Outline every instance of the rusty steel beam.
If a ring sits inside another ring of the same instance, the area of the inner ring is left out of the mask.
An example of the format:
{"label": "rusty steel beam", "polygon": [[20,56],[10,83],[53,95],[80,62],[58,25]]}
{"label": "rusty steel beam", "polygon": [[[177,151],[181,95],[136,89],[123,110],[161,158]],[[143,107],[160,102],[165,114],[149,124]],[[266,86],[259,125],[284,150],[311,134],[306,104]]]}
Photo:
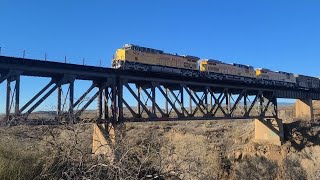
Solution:
{"label": "rusty steel beam", "polygon": [[82,114],[97,97],[99,93],[100,92],[96,92],[88,101],[89,102],[86,102],[84,106],[79,110],[77,111],[75,115],[76,117],[80,117]]}
{"label": "rusty steel beam", "polygon": [[74,109],[74,80],[70,82],[69,85],[70,92],[69,97],[69,114],[73,115]]}
{"label": "rusty steel beam", "polygon": [[103,91],[101,85],[100,85],[98,89],[98,94],[97,99],[98,99],[97,103],[98,101],[97,106],[97,112],[98,120],[101,120],[102,118],[102,112],[103,100],[102,102],[103,98]]}
{"label": "rusty steel beam", "polygon": [[25,113],[26,116],[30,115],[38,106],[52,94],[56,89],[59,84],[57,84],[48,91],[50,92],[48,92],[39,100]]}
{"label": "rusty steel beam", "polygon": [[138,103],[148,115],[150,119],[151,118],[154,118],[153,114],[148,110],[148,109],[138,97],[134,91],[132,89],[126,81],[124,84],[124,85],[129,91],[131,94],[135,99]]}
{"label": "rusty steel beam", "polygon": [[90,92],[96,87],[94,83],[93,83],[83,95],[73,104],[73,108],[74,108],[79,105]]}
{"label": "rusty steel beam", "polygon": [[17,117],[20,113],[20,108],[19,110],[20,104],[20,75],[17,75],[15,79],[16,84],[15,85],[15,114]]}
{"label": "rusty steel beam", "polygon": [[42,95],[45,91],[49,89],[49,87],[53,85],[54,83],[54,81],[52,80],[42,89],[32,98],[20,109],[20,112],[22,112],[28,108],[32,103]]}
{"label": "rusty steel beam", "polygon": [[103,118],[105,121],[106,124],[107,122],[107,121],[109,118],[109,99],[110,95],[109,92],[109,88],[107,85],[105,88],[104,86],[103,93]]}
{"label": "rusty steel beam", "polygon": [[[187,111],[184,106],[183,99],[183,86],[181,86],[179,90],[178,88],[179,92],[177,96],[170,88],[167,88],[169,93],[174,97],[174,101],[173,104],[176,104],[176,101],[179,105],[181,110],[181,115],[182,113],[185,117],[185,113],[187,115],[189,115]],[[180,99],[179,97],[180,95]]]}
{"label": "rusty steel beam", "polygon": [[61,85],[57,87],[57,115],[60,116],[62,112],[62,89]]}
{"label": "rusty steel beam", "polygon": [[152,107],[153,112],[152,112],[155,116],[156,112],[154,108],[157,108],[160,113],[161,113],[161,114],[163,118],[165,114],[159,106],[155,101],[155,89],[152,90],[152,94],[151,96],[149,92],[146,92],[148,91],[144,88],[141,89],[145,92],[145,93],[152,101],[154,107]]}
{"label": "rusty steel beam", "polygon": [[199,111],[200,109],[200,111],[203,115],[207,114],[201,109],[200,104],[201,102],[198,103],[191,92],[193,90],[188,89],[190,88],[185,88],[185,89],[187,93],[187,95],[188,93],[190,97],[195,104],[198,109]]}
{"label": "rusty steel beam", "polygon": [[10,114],[10,106],[11,102],[10,104],[11,94],[11,81],[9,80],[7,80],[6,91],[6,119],[9,120]]}
{"label": "rusty steel beam", "polygon": [[[177,113],[178,117],[182,117],[185,116],[181,113],[179,111],[176,107],[174,103],[173,104],[168,95],[168,93],[167,93],[163,90],[159,84],[156,85],[156,86],[160,91],[160,92],[170,105],[172,109],[175,109],[173,110]],[[167,115],[170,116],[170,114]]]}
{"label": "rusty steel beam", "polygon": [[117,79],[117,85],[116,83],[117,88],[118,102],[117,107],[118,105],[118,114],[117,123],[123,123],[124,119],[123,104],[123,80],[121,79]]}

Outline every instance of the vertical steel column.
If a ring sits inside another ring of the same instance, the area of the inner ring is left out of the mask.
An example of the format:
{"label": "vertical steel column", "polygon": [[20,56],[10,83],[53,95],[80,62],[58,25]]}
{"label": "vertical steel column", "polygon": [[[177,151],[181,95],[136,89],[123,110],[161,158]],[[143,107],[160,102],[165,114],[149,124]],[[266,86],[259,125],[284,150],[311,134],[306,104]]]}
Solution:
{"label": "vertical steel column", "polygon": [[15,115],[19,115],[20,113],[20,76],[19,74],[16,78],[15,91]]}
{"label": "vertical steel column", "polygon": [[74,109],[74,81],[75,80],[71,81],[69,87],[70,91],[69,100],[69,114],[73,116],[74,112],[73,113]]}
{"label": "vertical steel column", "polygon": [[[189,94],[189,114],[192,114],[193,113],[192,100],[191,96]],[[191,95],[194,94],[192,93],[194,92],[189,89],[191,91]]]}
{"label": "vertical steel column", "polygon": [[205,100],[204,104],[205,102],[206,112],[208,116],[208,111],[209,113],[208,108],[208,87],[206,87],[205,90]]}
{"label": "vertical steel column", "polygon": [[259,92],[259,95],[260,99],[259,97],[260,101],[260,116],[264,115],[263,114],[264,109],[263,111],[264,108],[263,107],[264,99],[263,94]]}
{"label": "vertical steel column", "polygon": [[109,106],[108,108],[109,100],[109,91],[108,87],[105,87],[104,90],[104,95],[103,99],[104,103],[104,107],[103,110],[104,110],[103,114],[103,118],[106,122],[109,118]]}
{"label": "vertical steel column", "polygon": [[278,110],[277,97],[274,97],[273,100],[274,109],[275,113],[275,117],[278,118],[279,117]]}
{"label": "vertical steel column", "polygon": [[7,79],[7,83],[6,92],[7,90],[6,95],[6,119],[9,120],[10,116],[10,107],[11,91],[11,83],[10,79]]}
{"label": "vertical steel column", "polygon": [[230,115],[231,111],[230,112],[231,108],[231,97],[228,91],[229,90],[225,91],[226,102],[227,110],[227,114]]}
{"label": "vertical steel column", "polygon": [[213,94],[209,93],[210,101],[210,110],[213,106],[213,97],[211,96],[215,96]]}
{"label": "vertical steel column", "polygon": [[141,114],[141,107],[139,101],[141,101],[141,88],[138,84],[137,86],[137,94],[138,98],[137,105],[137,112],[140,117]]}
{"label": "vertical steel column", "polygon": [[61,115],[61,104],[62,98],[61,100],[62,96],[62,88],[60,84],[57,88],[57,92],[58,94],[57,99],[58,97],[57,102],[57,114],[58,116]]}
{"label": "vertical steel column", "polygon": [[152,112],[156,117],[156,105],[155,107],[156,101],[155,103],[156,99],[156,96],[155,87],[153,84],[151,88],[152,97],[151,102],[152,100]]}
{"label": "vertical steel column", "polygon": [[248,111],[247,102],[248,95],[246,91],[244,94],[244,109],[245,113],[243,114],[247,114]]}
{"label": "vertical steel column", "polygon": [[[168,101],[166,97],[165,99],[165,111],[166,115],[170,116],[169,115],[169,112]],[[165,94],[168,98],[168,90],[169,92],[168,88],[165,88]],[[160,88],[161,88],[161,87],[160,86]]]}
{"label": "vertical steel column", "polygon": [[111,104],[112,116],[112,123],[115,123],[117,120],[117,103],[116,94],[117,89],[115,81],[115,79],[113,79],[112,86]]}
{"label": "vertical steel column", "polygon": [[184,114],[184,87],[182,86],[180,87],[181,101],[180,99],[181,104],[180,105],[182,114]]}
{"label": "vertical steel column", "polygon": [[118,103],[118,122],[121,123],[122,123],[124,119],[123,108],[123,82],[120,78],[117,82],[117,87]]}
{"label": "vertical steel column", "polygon": [[98,90],[98,99],[97,108],[97,112],[98,120],[101,120],[102,116],[102,88],[101,83],[99,83]]}

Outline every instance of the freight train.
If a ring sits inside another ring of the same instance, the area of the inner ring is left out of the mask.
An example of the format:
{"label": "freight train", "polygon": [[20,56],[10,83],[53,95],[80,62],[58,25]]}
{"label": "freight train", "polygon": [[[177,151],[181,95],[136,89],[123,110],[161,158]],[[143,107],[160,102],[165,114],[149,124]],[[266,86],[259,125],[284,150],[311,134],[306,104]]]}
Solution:
{"label": "freight train", "polygon": [[167,73],[191,77],[203,77],[215,80],[228,81],[234,81],[252,84],[257,84],[288,87],[306,89],[313,89],[320,90],[320,79],[318,78],[302,75],[296,75],[292,73],[278,71],[274,71],[264,68],[255,68],[251,66],[233,63],[233,64],[226,63],[218,60],[206,59],[201,60],[197,56],[181,55],[166,53],[164,51],[131,44],[126,44],[115,52],[112,63],[112,67],[118,69],[141,71],[147,72],[148,71],[163,73]]}

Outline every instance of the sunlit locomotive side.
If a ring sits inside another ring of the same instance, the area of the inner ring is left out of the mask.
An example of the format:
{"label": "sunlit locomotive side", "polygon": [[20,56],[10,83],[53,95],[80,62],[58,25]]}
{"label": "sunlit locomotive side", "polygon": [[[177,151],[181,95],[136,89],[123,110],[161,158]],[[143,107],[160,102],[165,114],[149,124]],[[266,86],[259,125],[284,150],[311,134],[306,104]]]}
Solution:
{"label": "sunlit locomotive side", "polygon": [[290,87],[295,87],[296,85],[296,79],[293,73],[289,73],[280,71],[273,71],[268,69],[262,68],[257,68],[256,71],[256,75],[258,79],[262,84],[271,85],[278,85]]}
{"label": "sunlit locomotive side", "polygon": [[177,55],[166,53],[164,51],[130,44],[126,44],[125,46],[117,50],[114,56],[112,67],[115,68],[119,68],[129,70],[148,71],[177,74],[185,76],[196,76],[198,73],[197,60],[198,62],[199,58],[194,56],[185,56]]}
{"label": "sunlit locomotive side", "polygon": [[304,89],[312,89],[320,91],[320,79],[313,77],[301,75],[295,75],[291,73],[279,71],[274,71],[263,68],[254,69],[252,66],[233,63],[233,64],[226,63],[218,60],[206,59],[199,61],[199,58],[195,56],[185,56],[174,54],[165,53],[164,51],[130,44],[126,44],[115,52],[111,67],[118,69],[140,71],[144,72],[148,71],[193,77],[200,77],[214,80],[227,81],[242,82],[248,84],[258,84],[270,86],[279,86]]}
{"label": "sunlit locomotive side", "polygon": [[251,66],[244,65],[240,64],[231,64],[225,63],[221,61],[209,59],[205,59],[200,61],[199,66],[201,72],[207,77],[211,79],[227,80],[242,81],[240,82],[250,83],[254,83],[256,80],[256,74],[254,68]]}

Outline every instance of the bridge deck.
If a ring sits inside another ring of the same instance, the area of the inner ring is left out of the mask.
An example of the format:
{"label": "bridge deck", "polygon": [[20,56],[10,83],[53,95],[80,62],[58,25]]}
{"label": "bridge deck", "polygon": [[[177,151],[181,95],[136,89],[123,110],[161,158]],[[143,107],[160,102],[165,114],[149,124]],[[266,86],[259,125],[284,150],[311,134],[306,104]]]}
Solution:
{"label": "bridge deck", "polygon": [[213,86],[217,88],[227,88],[269,91],[275,92],[277,98],[304,99],[308,99],[308,98],[316,100],[320,99],[320,92],[318,92],[300,89],[277,86],[268,86],[253,84],[246,84],[238,82],[216,81],[204,78],[185,77],[176,75],[148,72],[140,72],[120,70],[110,68],[98,67],[64,63],[45,61],[12,57],[0,56],[0,71],[3,74],[11,70],[17,71],[21,71],[22,75],[26,76],[49,77],[49,78],[60,77],[64,75],[74,75],[79,80],[99,80],[106,79],[109,77],[120,77],[127,78],[131,82],[143,84],[146,81],[157,81],[164,84],[180,84],[182,83],[194,86],[196,91],[196,87],[209,86]]}

